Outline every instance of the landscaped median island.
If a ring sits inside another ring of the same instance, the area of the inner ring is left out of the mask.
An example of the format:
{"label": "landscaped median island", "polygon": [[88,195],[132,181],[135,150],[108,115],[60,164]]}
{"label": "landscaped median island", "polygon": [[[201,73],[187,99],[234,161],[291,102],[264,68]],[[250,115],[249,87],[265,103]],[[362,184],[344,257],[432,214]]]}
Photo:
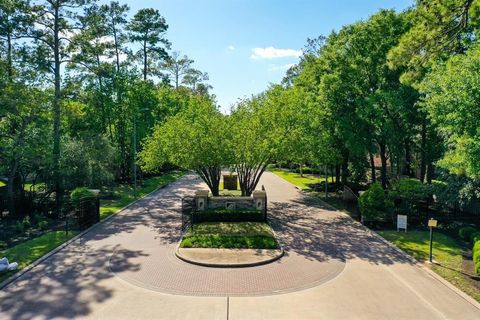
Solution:
{"label": "landscaped median island", "polygon": [[283,256],[283,250],[277,241],[274,232],[268,223],[262,222],[205,222],[194,224],[184,235],[176,251],[176,256],[187,262],[200,265],[212,267],[245,267],[259,265],[269,263],[275,261]]}
{"label": "landscaped median island", "polygon": [[216,248],[239,249],[278,249],[279,247],[275,238],[274,233],[270,226],[266,223],[258,222],[207,222],[193,225],[192,228],[185,233],[180,244],[180,248]]}
{"label": "landscaped median island", "polygon": [[236,176],[230,174],[224,177],[232,179],[227,184],[221,183],[222,189],[224,185],[231,190],[220,190],[219,195],[214,197],[208,190],[197,190],[194,196],[183,202],[182,209],[182,227],[184,234],[176,249],[176,256],[184,261],[195,264],[212,267],[245,267],[269,263],[283,257],[283,249],[275,237],[275,233],[267,221],[266,191],[262,190],[254,190],[249,196],[233,196],[237,191]]}

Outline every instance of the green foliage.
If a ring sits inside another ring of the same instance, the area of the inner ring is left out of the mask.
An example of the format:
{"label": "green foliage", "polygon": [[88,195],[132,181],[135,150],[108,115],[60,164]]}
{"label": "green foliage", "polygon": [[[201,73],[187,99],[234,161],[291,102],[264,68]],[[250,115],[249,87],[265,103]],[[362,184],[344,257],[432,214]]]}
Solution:
{"label": "green foliage", "polygon": [[[68,238],[64,231],[52,231],[30,240],[9,248],[0,252],[0,256],[6,257],[11,261],[15,261],[19,263],[18,271],[24,268],[39,258],[46,254],[77,234],[75,231],[69,231]],[[0,282],[4,280],[15,272],[0,273]]]}
{"label": "green foliage", "polygon": [[92,198],[96,196],[96,194],[91,191],[86,187],[76,187],[70,194],[70,198],[73,203],[77,204],[83,199],[88,198]]}
{"label": "green foliage", "polygon": [[260,222],[265,221],[265,217],[261,210],[237,210],[215,209],[210,209],[203,211],[197,211],[193,213],[192,218],[194,223],[207,222],[243,222],[247,221],[256,222]]}
{"label": "green foliage", "polygon": [[388,196],[379,183],[374,183],[376,184],[371,185],[369,189],[362,194],[359,199],[359,207],[364,221],[369,222],[385,222],[389,220],[392,215],[393,203],[390,197]]}
{"label": "green foliage", "polygon": [[48,221],[46,220],[42,220],[38,222],[38,227],[42,230],[47,230],[48,228]]}
{"label": "green foliage", "polygon": [[[468,274],[463,271],[464,251],[463,246],[454,239],[440,232],[435,232],[433,239],[433,255],[438,264],[432,264],[431,268],[436,273],[459,288],[463,291],[471,296],[478,301],[480,301],[480,293],[476,285]],[[424,231],[411,231],[407,232],[387,231],[378,231],[379,234],[418,260],[425,261],[429,258],[429,231]]]}
{"label": "green foliage", "polygon": [[252,249],[277,249],[278,246],[274,238],[262,236],[234,236],[212,235],[186,235],[179,246],[183,248],[217,248]]}
{"label": "green foliage", "polygon": [[406,83],[417,84],[428,71],[430,66],[437,61],[456,53],[463,51],[471,42],[479,23],[479,3],[475,1],[453,0],[431,0],[425,1],[417,0],[415,8],[404,13],[405,18],[410,22],[410,28],[401,38],[397,46],[390,51],[388,56],[391,67],[405,69],[401,79]]}
{"label": "green foliage", "polygon": [[19,234],[23,234],[25,231],[25,227],[22,221],[16,221],[15,225],[14,229],[15,227],[15,232]]}
{"label": "green foliage", "polygon": [[274,235],[273,231],[267,223],[251,222],[205,222],[205,223],[194,224],[192,231],[196,234],[209,234],[236,235],[249,235],[270,236]]}
{"label": "green foliage", "polygon": [[134,55],[135,58],[143,64],[143,77],[146,81],[148,75],[160,75],[156,67],[156,63],[159,60],[164,60],[168,55],[166,50],[170,48],[170,43],[165,36],[168,26],[165,19],[163,18],[158,10],[151,8],[147,8],[145,9],[140,9],[134,16],[128,26],[130,33],[130,38],[134,43],[137,42],[140,44],[140,48]]}
{"label": "green foliage", "polygon": [[427,76],[423,82],[421,87],[425,94],[423,103],[433,122],[437,124],[441,133],[446,137],[449,144],[446,156],[438,163],[453,173],[460,175],[466,175],[475,179],[480,178],[480,134],[478,130],[480,126],[480,120],[478,116],[480,112],[480,88],[480,46],[475,46],[464,55],[453,56],[446,64],[439,64]]}
{"label": "green foliage", "polygon": [[24,227],[24,229],[27,229],[31,227],[32,225],[30,219],[30,217],[29,216],[25,216],[23,220],[22,219],[22,223]]}
{"label": "green foliage", "polygon": [[72,189],[79,186],[88,186],[92,188],[99,188],[110,185],[113,182],[116,159],[115,151],[108,140],[104,137],[96,137],[87,139],[80,138],[78,139],[70,139],[64,142],[63,147],[63,151],[61,160],[62,172],[64,180],[64,186],[69,189]]}
{"label": "green foliage", "polygon": [[194,247],[205,248],[237,248],[260,249],[276,249],[278,246],[271,228],[268,224],[264,223],[251,222],[229,223],[203,223],[194,225],[193,229],[187,232],[182,240],[180,246],[184,248],[190,248]]}
{"label": "green foliage", "polygon": [[464,240],[469,241],[472,235],[477,232],[477,229],[473,227],[469,226],[465,227],[464,227],[460,229],[459,230],[459,236]]}
{"label": "green foliage", "polygon": [[396,196],[398,196],[409,200],[413,200],[417,199],[422,200],[426,200],[432,196],[432,190],[431,186],[423,183],[417,179],[401,179],[394,182],[391,187],[392,193]]}
{"label": "green foliage", "polygon": [[6,249],[7,247],[7,243],[3,241],[0,241],[0,251]]}
{"label": "green foliage", "polygon": [[[108,199],[100,199],[100,218],[103,219],[123,208],[135,200],[134,190],[132,186],[128,184],[121,184],[111,188],[111,197]],[[142,197],[150,193],[156,189],[169,183],[174,181],[183,175],[183,172],[179,172],[177,171],[150,178],[142,181],[142,184],[138,186],[137,193],[137,197]]]}
{"label": "green foliage", "polygon": [[475,271],[478,274],[480,274],[480,240],[477,240],[474,244],[472,251],[473,253],[473,259]]}
{"label": "green foliage", "polygon": [[476,231],[471,234],[470,235],[469,239],[472,244],[475,244],[479,239],[480,241],[480,231]]}
{"label": "green foliage", "polygon": [[195,170],[207,184],[214,195],[218,195],[218,188],[220,180],[220,170],[221,166],[229,163],[230,158],[228,140],[224,138],[227,131],[225,117],[217,109],[212,100],[208,96],[195,95],[191,100],[187,108],[169,119],[164,123],[156,126],[153,134],[144,141],[144,148],[140,155],[142,166],[146,171],[155,171],[164,164],[169,163],[185,169]]}

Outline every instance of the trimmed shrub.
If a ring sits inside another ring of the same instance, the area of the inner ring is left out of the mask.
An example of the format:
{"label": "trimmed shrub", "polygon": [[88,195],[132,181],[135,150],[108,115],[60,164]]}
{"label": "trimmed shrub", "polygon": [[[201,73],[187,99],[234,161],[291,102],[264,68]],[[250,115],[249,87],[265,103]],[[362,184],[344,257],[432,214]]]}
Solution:
{"label": "trimmed shrub", "polygon": [[384,222],[388,221],[391,217],[393,206],[393,202],[389,196],[385,192],[379,183],[373,183],[371,187],[360,196],[359,201],[359,207],[363,218],[365,222]]}
{"label": "trimmed shrub", "polygon": [[395,197],[399,197],[411,200],[426,200],[430,198],[433,194],[431,186],[424,184],[418,179],[408,178],[410,179],[401,179],[396,181],[392,186],[392,192]]}
{"label": "trimmed shrub", "polygon": [[462,240],[470,241],[471,236],[472,234],[477,232],[477,231],[474,227],[468,226],[466,227],[460,228],[459,233],[460,238],[464,239]]}
{"label": "trimmed shrub", "polygon": [[307,166],[302,166],[302,169],[300,173],[300,168],[298,167],[296,167],[293,171],[296,173],[308,174],[312,174],[316,171],[312,168]]}
{"label": "trimmed shrub", "polygon": [[88,198],[93,198],[97,195],[85,187],[78,187],[71,192],[70,197],[71,201],[75,204],[77,204],[79,203],[81,199]]}
{"label": "trimmed shrub", "polygon": [[209,209],[211,210],[199,211],[195,211],[192,216],[193,223],[208,222],[261,222],[265,221],[265,217],[263,212],[259,210],[237,210],[215,209]]}
{"label": "trimmed shrub", "polygon": [[475,262],[480,262],[480,241],[476,241],[474,245],[472,250],[473,256],[474,263]]}
{"label": "trimmed shrub", "polygon": [[38,227],[42,230],[46,230],[48,227],[48,222],[45,220],[40,221],[38,223]]}
{"label": "trimmed shrub", "polygon": [[469,239],[472,244],[475,244],[479,239],[480,241],[480,231],[476,231],[474,232],[470,235]]}
{"label": "trimmed shrub", "polygon": [[473,259],[475,271],[478,274],[480,274],[480,240],[479,240],[475,242],[475,243],[472,250],[473,252]]}
{"label": "trimmed shrub", "polygon": [[18,233],[20,234],[24,233],[25,229],[25,227],[22,221],[16,221],[14,228],[17,234]]}

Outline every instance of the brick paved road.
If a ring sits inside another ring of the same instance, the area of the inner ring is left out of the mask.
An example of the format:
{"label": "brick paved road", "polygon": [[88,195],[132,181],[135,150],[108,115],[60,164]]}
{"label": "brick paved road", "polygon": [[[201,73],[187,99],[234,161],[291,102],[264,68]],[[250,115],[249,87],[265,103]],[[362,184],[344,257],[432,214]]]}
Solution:
{"label": "brick paved road", "polygon": [[225,319],[228,313],[229,319],[317,319],[350,318],[480,319],[480,311],[460,296],[345,216],[303,196],[290,184],[268,172],[262,180],[268,192],[273,224],[286,250],[286,256],[277,262],[259,267],[240,269],[218,269],[194,266],[178,260],[173,254],[173,248],[179,239],[180,197],[201,186],[200,181],[192,176],[187,176],[143,200],[106,223],[102,224],[70,246],[45,261],[0,293],[0,319],[104,318],[117,319]]}

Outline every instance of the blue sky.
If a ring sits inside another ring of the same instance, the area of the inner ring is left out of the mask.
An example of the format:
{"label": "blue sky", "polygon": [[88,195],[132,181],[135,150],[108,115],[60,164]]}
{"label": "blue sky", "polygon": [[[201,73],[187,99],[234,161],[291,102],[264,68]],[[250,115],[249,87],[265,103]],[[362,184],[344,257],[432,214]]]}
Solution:
{"label": "blue sky", "polygon": [[195,61],[195,67],[209,73],[211,85],[219,103],[225,111],[240,97],[258,93],[266,89],[269,83],[278,83],[282,78],[288,65],[298,62],[299,51],[305,46],[306,39],[328,34],[333,30],[338,30],[341,26],[367,18],[381,8],[391,8],[402,10],[412,5],[414,0],[264,0],[160,0],[156,1],[138,0],[120,1],[129,4],[132,16],[139,8],[150,7],[157,8],[169,23],[168,38],[172,43],[172,49],[186,54]]}

